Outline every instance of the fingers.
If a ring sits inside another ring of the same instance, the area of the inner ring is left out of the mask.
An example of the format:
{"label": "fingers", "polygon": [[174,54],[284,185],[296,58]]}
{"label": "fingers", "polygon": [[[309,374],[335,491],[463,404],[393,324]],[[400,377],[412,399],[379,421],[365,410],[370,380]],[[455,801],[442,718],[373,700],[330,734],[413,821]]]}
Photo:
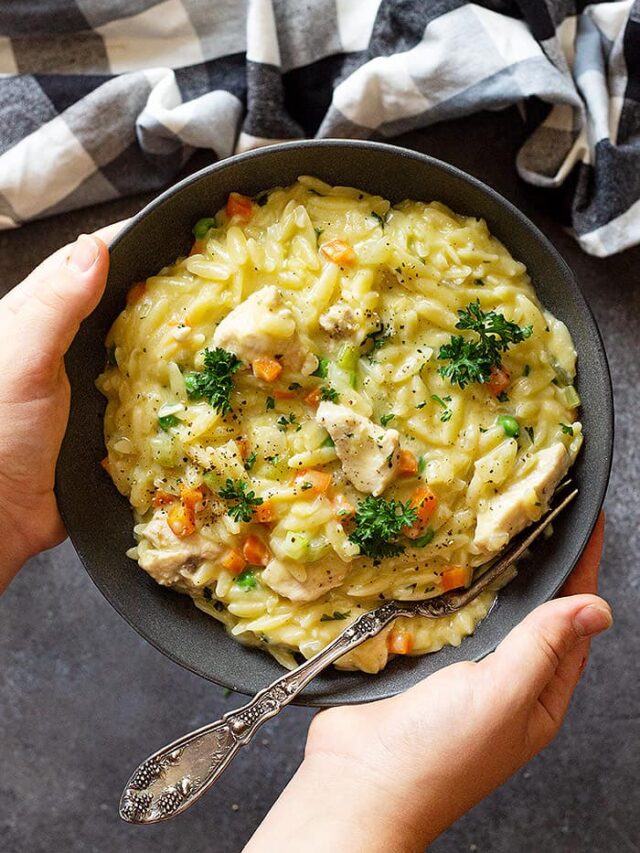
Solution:
{"label": "fingers", "polygon": [[[495,688],[509,697],[511,701],[520,706],[536,701],[544,689],[550,683],[569,654],[581,643],[584,654],[584,641],[607,629],[612,623],[611,609],[604,600],[594,595],[582,594],[554,600],[537,608],[521,623],[513,629],[492,655],[479,664],[487,670],[487,674]],[[561,675],[567,674],[563,668]]]}
{"label": "fingers", "polygon": [[571,574],[561,589],[559,594],[565,596],[573,595],[581,593],[596,593],[599,567],[603,548],[605,531],[605,514],[601,512],[593,532],[581,557]]}
{"label": "fingers", "polygon": [[82,235],[64,254],[58,253],[49,259],[3,300],[0,331],[4,325],[7,335],[11,328],[16,344],[15,353],[9,352],[8,356],[17,359],[23,376],[28,375],[31,380],[50,379],[58,374],[61,360],[76,333],[80,323],[96,306],[104,290],[109,264],[108,250],[104,242],[95,236]]}

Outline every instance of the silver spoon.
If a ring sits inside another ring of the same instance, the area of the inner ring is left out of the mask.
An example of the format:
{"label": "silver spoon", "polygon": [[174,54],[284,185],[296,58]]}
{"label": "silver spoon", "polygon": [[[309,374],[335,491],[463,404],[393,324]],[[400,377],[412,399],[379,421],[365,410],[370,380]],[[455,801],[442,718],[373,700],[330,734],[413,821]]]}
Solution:
{"label": "silver spoon", "polygon": [[334,640],[314,657],[277,679],[242,707],[226,713],[222,718],[182,737],[153,754],[137,768],[127,783],[121,798],[119,810],[120,817],[127,822],[139,824],[152,824],[172,818],[186,810],[216,782],[240,748],[248,744],[262,725],[277,714],[298,695],[311,680],[337,659],[379,633],[388,624],[399,616],[440,618],[458,611],[485,590],[502,579],[512,565],[553,520],[579,493],[576,488],[534,525],[526,536],[515,543],[468,588],[459,592],[452,592],[424,601],[407,601],[389,600],[374,610],[363,614],[352,623]]}

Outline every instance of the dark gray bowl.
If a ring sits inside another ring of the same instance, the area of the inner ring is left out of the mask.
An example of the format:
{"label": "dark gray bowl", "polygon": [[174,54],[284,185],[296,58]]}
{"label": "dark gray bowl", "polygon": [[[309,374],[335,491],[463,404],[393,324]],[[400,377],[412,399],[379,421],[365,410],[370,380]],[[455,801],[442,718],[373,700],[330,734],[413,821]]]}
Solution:
{"label": "dark gray bowl", "polygon": [[406,198],[442,201],[459,213],[484,216],[491,231],[527,266],[543,303],[569,326],[579,354],[579,389],[586,440],[574,472],[581,495],[557,522],[555,536],[536,547],[535,558],[501,594],[491,614],[461,646],[422,657],[396,659],[378,676],[329,670],[307,687],[299,703],[323,706],[366,701],[393,695],[442,667],[459,660],[478,659],[490,652],[530,610],[553,596],[576,563],[597,520],[607,485],[612,453],[613,425],[612,395],[607,361],[598,328],[567,264],[541,232],[512,205],[486,185],[443,162],[397,147],[361,141],[312,141],[278,145],[228,159],[183,180],[140,212],[111,245],[111,271],[106,292],[94,314],[84,323],[67,357],[67,367],[73,391],[71,415],[57,471],[57,492],[61,511],[72,541],[87,571],[110,603],[149,642],[180,665],[217,683],[251,695],[283,672],[267,653],[242,646],[227,636],[221,625],[195,608],[190,599],[159,586],[124,555],[133,542],[131,509],[97,465],[104,454],[102,431],[104,401],[93,385],[104,365],[104,335],[124,304],[125,292],[134,281],[148,277],[189,249],[193,222],[220,209],[231,190],[253,195],[264,189],[291,183],[301,174],[313,174],[332,184],[353,185],[397,202]]}

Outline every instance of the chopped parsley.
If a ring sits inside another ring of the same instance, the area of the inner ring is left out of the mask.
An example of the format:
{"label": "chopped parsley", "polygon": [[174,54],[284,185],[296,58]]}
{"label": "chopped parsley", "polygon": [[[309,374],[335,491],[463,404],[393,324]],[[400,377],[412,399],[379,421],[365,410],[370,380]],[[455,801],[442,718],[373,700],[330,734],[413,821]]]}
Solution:
{"label": "chopped parsley", "polygon": [[474,284],[477,286],[485,286],[485,281],[481,278],[475,278],[474,280]]}
{"label": "chopped parsley", "polygon": [[376,331],[368,334],[363,341],[363,347],[369,342],[372,344],[368,351],[367,355],[370,361],[376,352],[392,337],[392,332],[388,327],[383,324],[382,323]]}
{"label": "chopped parsley", "polygon": [[275,408],[275,398],[271,396],[267,396],[266,399],[265,408],[267,411]]}
{"label": "chopped parsley", "polygon": [[573,436],[574,434],[573,426],[562,423],[559,424],[563,433],[568,435]]}
{"label": "chopped parsley", "polygon": [[324,622],[344,620],[351,614],[351,610],[349,610],[344,612],[334,611],[332,615],[327,614],[323,613],[320,618],[320,622]]}
{"label": "chopped parsley", "polygon": [[405,545],[397,541],[404,527],[411,527],[417,519],[416,509],[410,506],[409,502],[403,503],[394,499],[386,500],[382,497],[375,497],[370,495],[359,503],[354,519],[356,528],[349,536],[350,540],[359,546],[362,554],[369,557],[380,558],[397,556],[405,550]]}
{"label": "chopped parsley", "polygon": [[530,440],[532,444],[534,443],[535,439],[534,428],[532,427],[526,426],[528,427],[524,427],[525,431],[529,437]]}
{"label": "chopped parsley", "polygon": [[524,377],[528,377],[531,369],[529,364],[526,364],[523,369],[522,376]]}
{"label": "chopped parsley", "polygon": [[247,481],[235,480],[228,478],[225,483],[219,490],[219,495],[224,500],[234,502],[227,509],[227,513],[231,518],[237,522],[249,522],[252,520],[254,508],[263,503],[263,499],[256,496],[254,490],[248,490],[248,485]]}
{"label": "chopped parsley", "polygon": [[172,414],[167,415],[158,417],[158,424],[161,429],[166,432],[171,428],[176,426],[181,423],[180,419]]}
{"label": "chopped parsley", "polygon": [[291,424],[292,425],[297,424],[297,416],[293,413],[289,413],[289,415],[282,415],[278,418],[276,422],[280,431],[285,432]]}
{"label": "chopped parsley", "polygon": [[321,400],[336,403],[338,402],[340,398],[339,394],[336,389],[335,389],[330,386],[322,386],[320,389]]}
{"label": "chopped parsley", "polygon": [[431,400],[437,403],[443,410],[440,417],[440,421],[447,422],[451,419],[453,412],[446,404],[452,400],[450,394],[442,398],[435,394],[431,394]]}
{"label": "chopped parsley", "polygon": [[231,411],[230,396],[233,389],[233,374],[242,367],[242,363],[235,354],[218,347],[212,350],[207,348],[204,352],[204,370],[200,372],[193,372],[185,374],[184,379],[187,392],[190,399],[196,399],[205,398],[216,411],[223,415]]}
{"label": "chopped parsley", "polygon": [[256,587],[257,581],[254,572],[250,569],[246,569],[236,577],[235,582],[239,587],[247,591]]}
{"label": "chopped parsley", "polygon": [[387,223],[388,217],[388,213],[383,216],[373,211],[370,212],[371,217],[375,219],[383,230]]}
{"label": "chopped parsley", "polygon": [[390,422],[392,420],[396,417],[394,413],[389,413],[380,416],[380,424],[384,427],[386,427]]}
{"label": "chopped parsley", "polygon": [[497,395],[496,399],[500,402],[507,402],[509,401],[509,397],[505,390],[504,391]]}
{"label": "chopped parsley", "polygon": [[329,359],[321,356],[318,360],[318,366],[314,372],[310,375],[316,376],[320,378],[326,378],[328,374]]}
{"label": "chopped parsley", "polygon": [[522,342],[532,335],[532,325],[521,327],[507,319],[501,314],[494,311],[484,312],[478,300],[457,311],[459,318],[456,328],[477,333],[478,340],[466,338],[460,335],[452,336],[449,343],[440,347],[437,358],[450,363],[439,367],[439,374],[463,388],[472,382],[483,383],[488,382],[493,368],[499,368],[502,363],[502,353],[508,350],[511,345]]}
{"label": "chopped parsley", "polygon": [[244,463],[245,470],[250,471],[254,467],[256,460],[257,456],[255,450],[249,454]]}
{"label": "chopped parsley", "polygon": [[327,435],[327,436],[322,442],[320,446],[322,448],[331,447],[335,447],[335,443],[333,439],[332,439],[330,435]]}

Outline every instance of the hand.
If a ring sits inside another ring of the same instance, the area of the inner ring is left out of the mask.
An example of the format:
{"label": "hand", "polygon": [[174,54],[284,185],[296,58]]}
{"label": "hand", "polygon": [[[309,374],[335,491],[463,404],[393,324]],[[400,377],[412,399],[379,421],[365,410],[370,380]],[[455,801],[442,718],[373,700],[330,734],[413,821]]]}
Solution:
{"label": "hand", "polygon": [[484,661],[454,664],[436,673],[403,694],[368,705],[338,708],[318,714],[310,729],[303,764],[246,850],[317,850],[348,849],[352,851],[421,851],[439,834],[551,742],[559,729],[589,654],[589,638],[611,626],[610,606],[596,596],[598,568],[604,535],[604,520],[602,516],[582,557],[562,591],[562,596],[535,609]]}
{"label": "hand", "polygon": [[[40,551],[60,543],[66,536],[53,491],[56,462],[68,419],[70,391],[63,358],[82,321],[98,303],[105,286],[109,262],[108,248],[99,236],[81,235],[73,245],[64,247],[46,260],[0,301],[0,507],[4,551],[0,559],[0,592],[6,587],[26,559]],[[118,224],[98,233],[108,240],[122,225]]]}

